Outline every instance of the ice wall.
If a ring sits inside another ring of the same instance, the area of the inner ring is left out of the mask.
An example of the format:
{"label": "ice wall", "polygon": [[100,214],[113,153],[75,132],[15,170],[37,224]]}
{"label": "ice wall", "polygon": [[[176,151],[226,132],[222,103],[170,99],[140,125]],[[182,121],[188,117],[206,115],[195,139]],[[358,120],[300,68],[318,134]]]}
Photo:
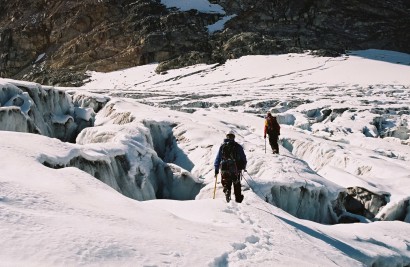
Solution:
{"label": "ice wall", "polygon": [[332,208],[331,199],[328,194],[328,190],[324,187],[320,186],[312,186],[307,184],[302,186],[282,185],[276,185],[271,188],[272,199],[267,201],[274,205],[299,218],[313,221],[326,224],[330,224],[337,223],[338,219]]}
{"label": "ice wall", "polygon": [[330,107],[328,104],[321,107],[313,106],[306,104],[293,109],[279,109],[272,108],[271,111],[276,114],[279,124],[291,125],[306,130],[314,132],[322,132],[332,135],[339,132],[347,134],[360,133],[367,137],[377,138],[392,137],[407,141],[410,137],[409,118],[409,108],[405,106],[396,107],[372,108],[368,110],[362,108],[339,105],[335,105],[335,107]]}
{"label": "ice wall", "polygon": [[[175,165],[176,154],[180,153],[176,145],[172,130],[173,123],[158,121],[137,121],[131,112],[117,109],[115,101],[107,104],[97,115],[95,127],[85,129],[78,135],[76,143],[85,147],[91,147],[100,153],[106,153],[107,149],[111,149],[110,155],[121,153],[121,164],[115,163],[116,168],[108,167],[103,171],[99,171],[99,175],[95,175],[95,171],[88,171],[93,175],[125,195],[138,200],[146,200],[160,198],[183,200],[194,199],[202,187],[202,182],[196,178],[181,166]],[[83,164],[76,164],[82,170],[91,169]],[[117,161],[110,158],[111,163]]]}
{"label": "ice wall", "polygon": [[33,120],[22,113],[20,108],[15,106],[10,107],[4,107],[0,108],[0,130],[8,131],[23,132],[36,133],[40,133],[40,130],[36,126]]}
{"label": "ice wall", "polygon": [[139,200],[147,200],[159,198],[166,198],[183,200],[194,199],[203,184],[183,168],[192,169],[193,164],[186,160],[180,165],[176,159],[184,158],[184,154],[177,146],[172,130],[173,125],[168,122],[137,122],[130,111],[118,111],[114,102],[107,103],[111,98],[82,91],[68,92],[50,87],[43,87],[37,84],[11,81],[0,83],[0,130],[34,133],[74,143],[77,148],[71,157],[67,160],[44,156],[43,165],[54,168],[76,167],[86,172],[110,186],[119,192],[131,198]]}
{"label": "ice wall", "polygon": [[[331,181],[333,177],[326,177],[327,170],[334,170],[330,173],[336,174],[335,170],[340,173],[337,174],[344,176],[343,180],[349,180],[351,184],[355,185],[341,190],[336,198],[328,198],[324,188],[313,188],[295,187],[283,188],[283,186],[278,188],[272,188],[272,193],[277,195],[276,205],[297,217],[312,220],[318,222],[329,223],[382,220],[400,220],[405,221],[410,219],[410,210],[405,191],[402,195],[395,196],[399,200],[390,203],[391,194],[382,189],[389,189],[388,185],[383,188],[378,189],[375,180],[380,179],[385,184],[385,180],[383,176],[383,166],[379,160],[373,156],[368,158],[366,155],[356,156],[348,151],[346,151],[339,145],[326,142],[322,139],[317,142],[313,139],[300,139],[284,138],[281,140],[283,146],[299,158],[307,162],[311,168]],[[372,177],[371,182],[360,177]],[[395,175],[401,175],[398,168],[397,167]],[[307,212],[300,208],[304,205],[306,206]],[[293,202],[286,201],[286,198],[293,199]],[[403,169],[403,175],[405,175],[405,169]],[[296,205],[299,201],[301,205]]]}
{"label": "ice wall", "polygon": [[44,135],[50,137],[57,138],[63,141],[74,142],[77,135],[82,129],[92,126],[94,122],[92,110],[87,110],[87,108],[77,107],[73,104],[70,96],[63,91],[52,88],[45,88],[33,83],[10,83],[0,83],[0,130],[11,131],[26,132]]}
{"label": "ice wall", "polygon": [[68,167],[76,167],[86,172],[105,183],[124,195],[137,200],[150,200],[160,198],[183,200],[194,199],[203,185],[199,181],[187,171],[176,165],[164,162],[156,153],[152,146],[152,141],[148,130],[141,124],[135,124],[131,127],[126,127],[129,125],[112,125],[109,127],[94,127],[85,129],[77,136],[77,144],[79,152],[74,154],[70,160],[64,162],[61,160],[45,157],[43,165],[56,169]]}
{"label": "ice wall", "polygon": [[159,122],[151,120],[144,120],[143,122],[144,126],[148,128],[150,132],[150,136],[152,137],[152,144],[154,149],[159,157],[164,161],[170,163],[174,163],[179,166],[189,171],[192,171],[194,164],[186,155],[184,151],[178,147],[176,136],[174,136],[173,129],[178,124],[169,122]]}
{"label": "ice wall", "polygon": [[390,203],[383,208],[377,215],[376,219],[392,221],[394,220],[398,220],[410,223],[410,197],[402,199],[400,201],[392,203]]}

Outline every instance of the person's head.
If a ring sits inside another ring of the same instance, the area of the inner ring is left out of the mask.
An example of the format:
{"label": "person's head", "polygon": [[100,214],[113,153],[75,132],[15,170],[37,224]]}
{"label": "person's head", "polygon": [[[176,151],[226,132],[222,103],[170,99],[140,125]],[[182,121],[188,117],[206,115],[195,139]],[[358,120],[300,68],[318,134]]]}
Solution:
{"label": "person's head", "polygon": [[268,117],[272,117],[272,116],[271,112],[268,111],[266,115]]}
{"label": "person's head", "polygon": [[229,139],[234,140],[235,138],[235,132],[233,130],[229,130],[226,134],[226,138]]}

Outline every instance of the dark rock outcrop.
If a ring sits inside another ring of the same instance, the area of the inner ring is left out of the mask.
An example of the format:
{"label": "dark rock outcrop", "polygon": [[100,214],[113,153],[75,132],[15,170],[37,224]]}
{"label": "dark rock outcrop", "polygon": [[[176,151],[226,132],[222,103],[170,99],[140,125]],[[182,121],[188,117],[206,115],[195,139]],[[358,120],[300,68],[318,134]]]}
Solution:
{"label": "dark rock outcrop", "polygon": [[222,63],[227,59],[253,54],[271,54],[293,52],[300,52],[307,49],[320,51],[319,55],[336,55],[350,49],[365,49],[370,48],[396,50],[410,53],[410,0],[389,1],[373,0],[358,1],[298,0],[277,1],[267,0],[256,1],[250,0],[210,0],[211,3],[222,5],[227,15],[237,15],[226,23],[223,31],[209,34],[206,27],[220,20],[226,14],[206,14],[193,10],[183,12],[176,9],[167,9],[160,1],[148,0],[18,0],[10,1],[0,0],[0,76],[33,81],[43,84],[78,86],[86,78],[85,71],[92,70],[105,72],[155,62],[160,62],[157,72],[198,63]]}
{"label": "dark rock outcrop", "polygon": [[[382,207],[384,207],[387,203],[388,195],[382,195],[374,193],[364,188],[360,187],[348,187],[345,192],[340,192],[337,200],[338,204],[333,208],[340,211],[335,213],[340,213],[341,211],[343,215],[338,219],[344,223],[350,220],[354,222],[358,219],[354,217],[349,217],[348,214],[353,214],[357,215],[362,216],[370,220],[374,220],[376,215],[378,214]],[[344,213],[342,211],[348,212]]]}

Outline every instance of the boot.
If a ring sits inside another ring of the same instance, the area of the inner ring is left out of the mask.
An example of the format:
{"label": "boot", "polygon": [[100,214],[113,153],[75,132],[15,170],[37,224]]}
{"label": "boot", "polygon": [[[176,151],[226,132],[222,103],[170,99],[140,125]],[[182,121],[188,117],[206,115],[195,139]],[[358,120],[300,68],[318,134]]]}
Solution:
{"label": "boot", "polygon": [[229,203],[231,199],[231,191],[230,190],[226,190],[225,194],[227,203]]}
{"label": "boot", "polygon": [[235,197],[235,201],[238,203],[241,203],[243,201],[244,197],[244,195],[240,195],[239,197]]}

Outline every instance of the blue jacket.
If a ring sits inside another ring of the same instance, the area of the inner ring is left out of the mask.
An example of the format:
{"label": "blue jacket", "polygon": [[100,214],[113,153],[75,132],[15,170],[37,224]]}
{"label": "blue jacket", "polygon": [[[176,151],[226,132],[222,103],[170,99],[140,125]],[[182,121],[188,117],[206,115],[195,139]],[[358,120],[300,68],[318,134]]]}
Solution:
{"label": "blue jacket", "polygon": [[214,162],[214,166],[216,171],[219,171],[220,164],[222,159],[222,145],[225,143],[229,142],[233,142],[236,144],[236,148],[239,153],[240,161],[241,162],[236,162],[237,164],[238,169],[241,170],[246,169],[247,160],[242,146],[233,140],[231,139],[224,139],[224,143],[220,146],[218,153]]}

